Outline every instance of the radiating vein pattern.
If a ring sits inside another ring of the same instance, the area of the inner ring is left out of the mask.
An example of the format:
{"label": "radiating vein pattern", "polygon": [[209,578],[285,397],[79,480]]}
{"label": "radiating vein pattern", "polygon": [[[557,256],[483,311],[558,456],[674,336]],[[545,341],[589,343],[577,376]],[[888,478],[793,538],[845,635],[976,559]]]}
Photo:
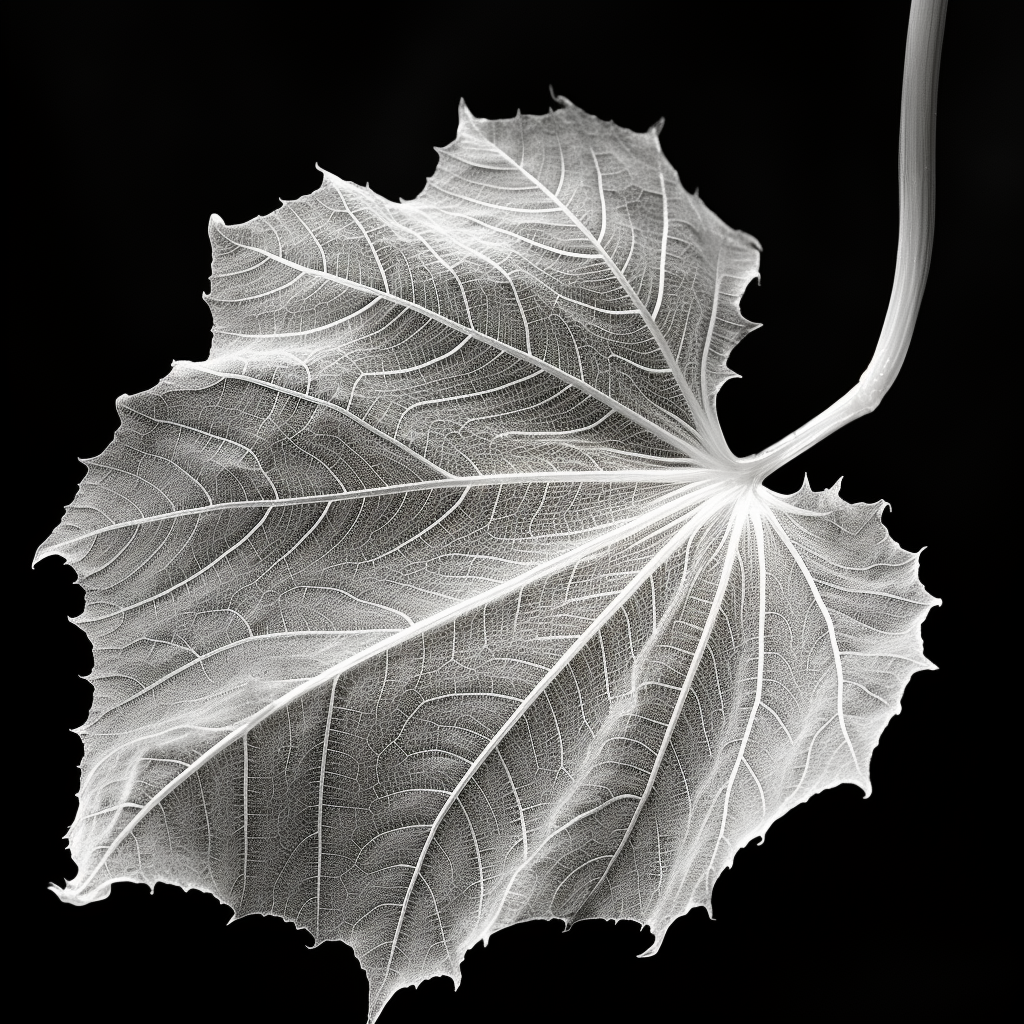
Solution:
{"label": "radiating vein pattern", "polygon": [[748,329],[738,299],[758,268],[758,246],[684,191],[652,132],[636,135],[567,106],[551,115],[485,122],[463,110],[459,132],[418,199],[397,205],[327,173],[318,191],[239,227],[212,219],[214,345],[209,361],[179,364],[152,390],[120,401],[121,426],[39,556],[57,552],[74,565],[88,596],[81,624],[96,652],[78,815],[69,835],[79,874],[61,894],[79,904],[104,897],[115,880],[163,881],[210,891],[240,914],[276,914],[325,939],[351,943],[368,974],[373,1017],[398,987],[457,970],[467,948],[496,930],[531,918],[627,918],[649,924],[659,943],[674,918],[710,902],[713,883],[740,847],[796,803],[846,780],[867,788],[869,757],[913,670],[925,667],[919,625],[933,601],[918,583],[917,560],[888,539],[878,506],[847,505],[834,490],[780,496],[747,482],[721,434],[714,404],[730,351]]}

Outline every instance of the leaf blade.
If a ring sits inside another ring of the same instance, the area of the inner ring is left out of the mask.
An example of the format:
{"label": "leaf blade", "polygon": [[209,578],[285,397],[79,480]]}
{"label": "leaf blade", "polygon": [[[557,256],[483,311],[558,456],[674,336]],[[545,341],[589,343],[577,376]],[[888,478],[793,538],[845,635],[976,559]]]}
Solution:
{"label": "leaf blade", "polygon": [[350,942],[370,976],[373,1017],[396,989],[442,972],[457,978],[462,953],[494,930],[536,917],[629,917],[649,925],[659,944],[670,922],[694,906],[709,906],[712,884],[740,847],[796,802],[844,780],[867,785],[866,761],[913,667],[924,667],[919,623],[932,603],[880,523],[880,507],[847,506],[834,491],[778,496],[749,483],[722,437],[714,406],[729,351],[749,328],[737,300],[757,268],[757,244],[686,195],[650,133],[640,137],[571,108],[545,117],[486,123],[464,113],[460,132],[419,200],[395,205],[327,174],[320,191],[237,228],[213,219],[215,344],[209,363],[179,363],[153,391],[121,401],[122,426],[40,556],[59,552],[76,566],[89,598],[81,622],[97,652],[80,810],[69,837],[80,872],[62,898],[87,903],[122,878],[204,888],[242,914],[275,913],[325,939]]}

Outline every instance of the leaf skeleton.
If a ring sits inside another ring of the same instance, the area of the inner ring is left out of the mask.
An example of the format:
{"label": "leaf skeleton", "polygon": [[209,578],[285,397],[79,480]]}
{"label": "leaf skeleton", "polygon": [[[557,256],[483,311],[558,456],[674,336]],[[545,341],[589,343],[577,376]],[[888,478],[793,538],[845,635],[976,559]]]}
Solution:
{"label": "leaf skeleton", "polygon": [[397,204],[325,171],[318,190],[239,226],[211,217],[213,345],[208,361],[180,361],[153,390],[119,400],[121,427],[36,559],[56,553],[76,568],[88,599],[79,623],[93,643],[95,700],[85,727],[79,810],[68,836],[79,874],[56,893],[71,905],[103,900],[115,881],[165,882],[210,892],[238,915],[271,914],[354,949],[369,979],[371,1020],[398,989],[441,974],[457,979],[465,951],[499,930],[529,919],[631,919],[649,927],[657,951],[671,922],[696,906],[710,908],[713,883],[743,845],[813,793],[849,781],[869,792],[868,760],[913,671],[926,668],[920,624],[934,602],[918,581],[918,559],[890,540],[878,505],[847,504],[834,489],[775,494],[764,479],[829,434],[877,407],[902,365],[922,298],[933,234],[933,120],[945,3],[914,0],[907,43],[901,121],[899,250],[892,296],[874,356],[856,387],[799,430],[752,457],[732,454],[715,407],[731,350],[751,328],[738,302],[758,270],[760,245],[684,191],[653,130],[638,134],[591,116],[565,99],[549,114],[488,121],[461,107],[458,133],[417,199]]}

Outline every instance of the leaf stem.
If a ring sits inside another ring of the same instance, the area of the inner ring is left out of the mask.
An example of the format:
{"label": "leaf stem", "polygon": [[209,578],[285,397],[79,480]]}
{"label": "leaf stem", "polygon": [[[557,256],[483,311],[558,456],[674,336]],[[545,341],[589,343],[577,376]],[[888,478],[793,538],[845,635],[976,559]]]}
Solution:
{"label": "leaf stem", "polygon": [[934,232],[935,157],[935,116],[941,46],[946,12],[946,0],[913,0],[910,12],[902,92],[899,152],[899,236],[894,284],[875,353],[856,386],[834,404],[793,433],[754,456],[739,460],[759,484],[770,474],[846,424],[874,410],[897,377],[908,350],[923,295],[931,257]]}

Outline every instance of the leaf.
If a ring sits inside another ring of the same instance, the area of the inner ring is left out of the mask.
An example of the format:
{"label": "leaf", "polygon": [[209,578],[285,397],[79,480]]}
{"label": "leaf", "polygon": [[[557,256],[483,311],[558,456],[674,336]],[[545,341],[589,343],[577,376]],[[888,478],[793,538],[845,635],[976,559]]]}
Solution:
{"label": "leaf", "polygon": [[552,114],[488,122],[462,109],[459,132],[419,198],[399,205],[326,173],[320,190],[239,227],[212,218],[214,347],[205,363],[179,362],[154,390],[118,401],[122,425],[38,557],[59,553],[75,567],[88,598],[80,623],[95,647],[94,703],[86,725],[79,812],[68,836],[80,873],[59,895],[76,904],[105,898],[113,881],[167,882],[210,892],[240,915],[275,914],[325,939],[349,942],[369,976],[371,1018],[396,989],[439,974],[457,978],[464,951],[501,928],[532,918],[628,918],[650,926],[658,947],[670,923],[696,905],[710,908],[712,886],[740,847],[809,795],[848,781],[869,789],[868,759],[912,672],[924,667],[919,625],[933,601],[918,583],[918,559],[889,540],[878,505],[849,505],[833,490],[775,495],[727,448],[714,407],[730,350],[752,326],[739,314],[739,298],[758,269],[758,246],[684,191],[656,139],[602,122],[568,104]]}

